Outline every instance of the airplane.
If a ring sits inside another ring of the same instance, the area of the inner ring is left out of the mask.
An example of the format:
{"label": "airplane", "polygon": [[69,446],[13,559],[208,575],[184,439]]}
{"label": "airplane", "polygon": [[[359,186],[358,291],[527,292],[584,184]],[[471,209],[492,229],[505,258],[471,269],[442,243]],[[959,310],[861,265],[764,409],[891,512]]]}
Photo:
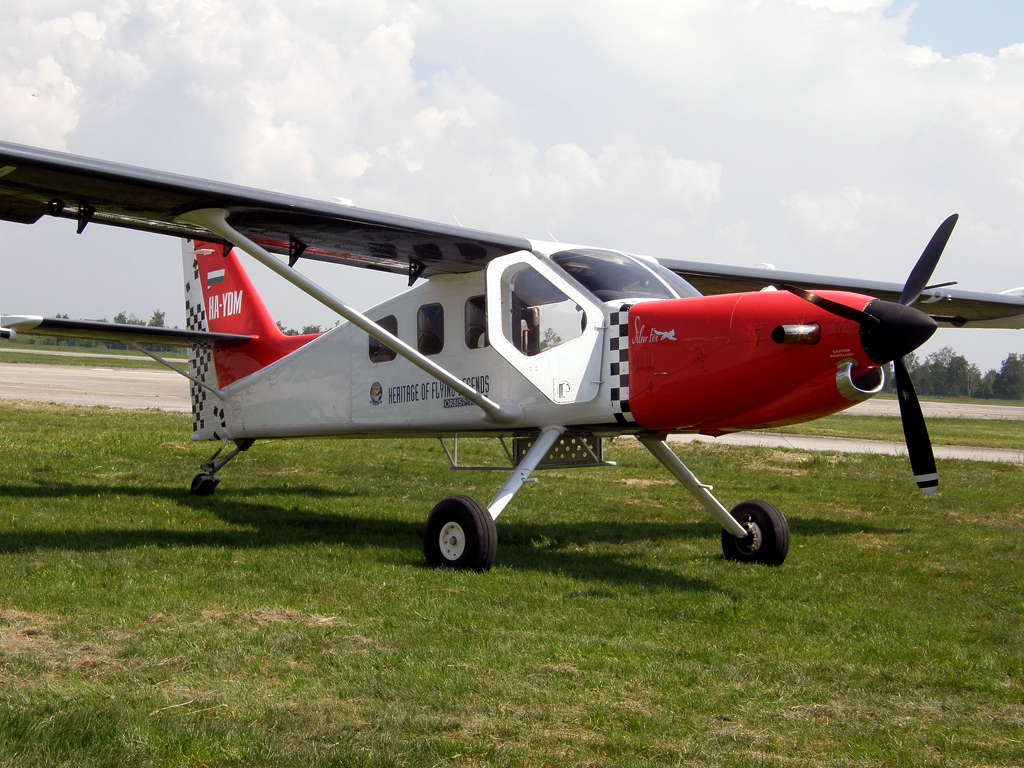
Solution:
{"label": "airplane", "polygon": [[[938,326],[1024,328],[1024,287],[993,295],[928,284],[958,217],[954,213],[938,227],[904,285],[694,262],[496,234],[200,179],[0,142],[0,220],[32,225],[46,215],[75,221],[79,235],[102,223],[181,238],[187,329],[163,329],[26,315],[0,316],[0,338],[21,333],[120,341],[190,379],[193,440],[221,443],[191,483],[191,494],[212,496],[226,464],[257,441],[309,437],[428,437],[440,439],[454,469],[458,467],[458,435],[498,437],[509,460],[507,479],[487,505],[461,494],[441,500],[427,516],[423,550],[429,566],[483,572],[494,564],[497,548],[496,520],[537,468],[604,466],[603,439],[634,435],[721,526],[722,554],[730,561],[778,566],[786,560],[791,535],[784,515],[766,500],[746,500],[728,511],[665,442],[673,432],[712,435],[800,423],[842,411],[879,393],[892,365],[911,466],[918,487],[928,495],[938,490],[938,475],[923,415],[903,358],[926,341]],[[326,333],[288,337],[280,332],[242,267],[242,252],[334,311],[345,321]],[[362,313],[300,272],[306,259],[407,275],[410,289]],[[176,345],[188,349],[188,370],[179,369],[145,345]]]}

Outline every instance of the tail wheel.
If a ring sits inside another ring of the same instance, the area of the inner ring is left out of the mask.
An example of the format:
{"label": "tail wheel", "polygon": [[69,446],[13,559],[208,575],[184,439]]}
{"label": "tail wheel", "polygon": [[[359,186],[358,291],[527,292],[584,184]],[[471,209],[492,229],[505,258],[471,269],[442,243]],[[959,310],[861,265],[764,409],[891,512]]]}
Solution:
{"label": "tail wheel", "polygon": [[190,493],[196,496],[212,496],[221,481],[220,477],[210,474],[200,473],[194,477],[191,484]]}
{"label": "tail wheel", "polygon": [[739,538],[723,530],[722,535],[722,545],[725,558],[732,561],[755,563],[773,566],[781,565],[787,557],[790,538],[788,524],[785,518],[776,507],[764,501],[752,500],[737,505],[730,513],[748,532],[747,537]]}
{"label": "tail wheel", "polygon": [[424,550],[428,566],[465,570],[486,571],[493,565],[497,546],[497,534],[494,522],[488,510],[479,502],[467,496],[453,496],[443,500],[435,506],[428,517],[424,539]]}

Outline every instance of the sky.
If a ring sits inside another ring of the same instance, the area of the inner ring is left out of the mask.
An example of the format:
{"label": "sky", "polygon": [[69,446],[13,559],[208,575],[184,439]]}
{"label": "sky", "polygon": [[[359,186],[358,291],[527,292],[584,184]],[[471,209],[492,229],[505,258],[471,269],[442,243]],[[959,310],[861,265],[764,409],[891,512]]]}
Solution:
{"label": "sky", "polygon": [[[357,206],[505,234],[621,249],[649,255],[734,265],[769,263],[783,269],[903,283],[938,223],[955,211],[961,217],[932,282],[958,280],[960,288],[996,292],[1024,286],[1024,4],[1017,0],[970,3],[935,0],[681,0],[673,2],[401,0],[4,0],[0,16],[0,140],[319,199],[350,197]],[[106,318],[125,310],[145,319],[159,307],[170,324],[184,325],[180,243],[170,238],[93,226],[76,236],[74,222],[47,218],[32,226],[0,222],[0,312]],[[361,310],[405,288],[403,278],[301,261],[303,272]],[[919,355],[949,344],[985,371],[1024,347],[1021,331],[941,330]],[[250,261],[252,275],[274,316],[290,327],[335,324],[332,313]]]}

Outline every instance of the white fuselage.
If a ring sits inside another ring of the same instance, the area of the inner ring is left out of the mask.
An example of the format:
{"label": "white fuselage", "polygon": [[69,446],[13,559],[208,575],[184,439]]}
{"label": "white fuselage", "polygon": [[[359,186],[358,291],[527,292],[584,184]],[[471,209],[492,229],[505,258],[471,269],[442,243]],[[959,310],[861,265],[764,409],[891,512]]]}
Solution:
{"label": "white fuselage", "polygon": [[[398,337],[414,347],[419,343],[418,314],[421,308],[439,304],[443,309],[443,334],[441,351],[431,356],[434,361],[496,402],[520,404],[524,414],[521,422],[506,426],[488,420],[482,411],[402,357],[371,363],[369,335],[350,324],[342,324],[295,352],[260,371],[227,387],[225,408],[230,438],[367,435],[386,433],[448,434],[471,431],[504,432],[555,423],[563,425],[603,425],[614,431],[617,425],[608,389],[605,332],[610,307],[601,306],[601,316],[587,318],[595,331],[596,393],[589,401],[556,403],[527,377],[536,369],[534,358],[524,356],[516,366],[497,353],[493,345],[470,347],[467,337],[466,304],[471,298],[485,295],[483,271],[460,275],[437,276],[369,310],[366,314],[375,321],[392,316],[397,320]],[[567,356],[558,347],[536,357],[549,356],[554,364]]]}

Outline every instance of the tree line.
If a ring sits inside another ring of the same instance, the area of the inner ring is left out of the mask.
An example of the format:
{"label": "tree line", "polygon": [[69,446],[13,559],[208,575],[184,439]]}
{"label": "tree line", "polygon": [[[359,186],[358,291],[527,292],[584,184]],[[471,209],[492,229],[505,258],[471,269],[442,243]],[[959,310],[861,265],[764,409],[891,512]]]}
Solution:
{"label": "tree line", "polygon": [[[1002,363],[999,370],[992,369],[983,374],[979,368],[949,347],[944,347],[920,360],[912,353],[903,359],[911,375],[915,389],[919,396],[965,397],[983,399],[1024,400],[1024,356],[1011,352]],[[886,387],[894,391],[894,377],[890,376]]]}

